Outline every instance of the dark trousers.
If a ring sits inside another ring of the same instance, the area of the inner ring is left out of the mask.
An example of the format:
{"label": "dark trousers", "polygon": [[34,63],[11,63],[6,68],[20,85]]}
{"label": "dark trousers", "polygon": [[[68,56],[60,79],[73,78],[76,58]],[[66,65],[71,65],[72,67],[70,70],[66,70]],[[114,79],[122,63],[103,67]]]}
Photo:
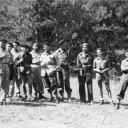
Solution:
{"label": "dark trousers", "polygon": [[71,94],[72,90],[70,87],[70,71],[68,70],[66,70],[62,68],[62,70],[57,72],[57,80],[59,88],[63,88],[59,90],[61,91],[59,91],[61,96],[62,95],[64,94],[64,88],[68,96],[68,98],[71,98]]}
{"label": "dark trousers", "polygon": [[123,99],[125,95],[126,90],[128,86],[128,74],[123,74],[119,83],[119,84],[121,87],[121,89],[118,95],[117,94],[118,99]]}
{"label": "dark trousers", "polygon": [[84,75],[82,76],[78,75],[79,89],[80,101],[82,101],[82,102],[86,101],[86,97],[85,84],[86,82],[88,94],[88,102],[94,101],[93,100],[93,95],[92,82],[92,76],[88,76]]}

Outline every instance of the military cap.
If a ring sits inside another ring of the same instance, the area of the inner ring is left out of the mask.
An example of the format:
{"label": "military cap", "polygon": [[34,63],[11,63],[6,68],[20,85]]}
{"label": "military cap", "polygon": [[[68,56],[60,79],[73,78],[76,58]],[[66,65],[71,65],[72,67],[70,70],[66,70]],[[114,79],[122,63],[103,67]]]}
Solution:
{"label": "military cap", "polygon": [[83,43],[81,46],[81,47],[85,46],[88,47],[88,44],[87,43]]}
{"label": "military cap", "polygon": [[33,43],[33,47],[34,45],[39,46],[39,44],[37,43]]}
{"label": "military cap", "polygon": [[45,46],[50,46],[50,43],[46,42],[43,44],[43,48]]}

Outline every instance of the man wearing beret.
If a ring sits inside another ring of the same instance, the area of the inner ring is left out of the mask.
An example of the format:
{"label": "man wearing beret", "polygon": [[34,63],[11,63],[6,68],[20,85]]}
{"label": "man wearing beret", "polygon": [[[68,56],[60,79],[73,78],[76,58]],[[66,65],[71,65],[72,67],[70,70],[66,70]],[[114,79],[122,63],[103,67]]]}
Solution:
{"label": "man wearing beret", "polygon": [[86,82],[88,94],[88,102],[92,104],[93,104],[93,97],[92,82],[92,73],[93,61],[93,57],[88,51],[88,45],[87,43],[83,43],[82,46],[82,52],[79,53],[77,57],[77,65],[79,69],[78,78],[79,85],[79,89],[80,101],[82,102],[86,102],[86,97],[85,84]]}
{"label": "man wearing beret", "polygon": [[15,91],[16,96],[19,96],[20,94],[20,84],[18,80],[17,70],[17,66],[15,65],[16,59],[19,55],[20,51],[19,49],[20,45],[18,42],[14,42],[13,45],[13,49],[11,51],[12,55],[13,54],[14,68],[14,73],[13,82],[15,86],[16,90]]}
{"label": "man wearing beret", "polygon": [[42,67],[41,73],[43,84],[43,86],[44,84],[47,89],[48,87],[48,92],[50,95],[49,101],[53,101],[57,102],[59,101],[58,98],[57,88],[58,88],[56,76],[56,66],[57,68],[56,58],[54,53],[52,53],[50,46],[50,44],[49,43],[45,43],[43,46],[44,51],[41,55],[40,59],[40,63]]}
{"label": "man wearing beret", "polygon": [[27,44],[22,44],[24,45],[21,45],[21,51],[19,55],[16,59],[16,64],[19,68],[19,73],[18,71],[19,76],[19,80],[21,84],[20,87],[20,94],[21,98],[26,99],[27,97],[27,100],[34,100],[32,96],[32,91],[33,77],[30,65],[32,64],[32,56],[29,52],[29,46],[25,45]]}
{"label": "man wearing beret", "polygon": [[[63,44],[60,48],[60,52],[58,52],[56,59],[57,57],[57,63],[58,67],[57,72],[57,80],[60,88],[61,88],[59,92],[62,97],[62,101],[64,98],[64,87],[67,94],[68,98],[67,99],[69,103],[71,100],[71,95],[72,89],[70,87],[70,78],[69,63],[69,51],[66,50],[66,46],[64,45]],[[64,42],[65,44],[67,43],[65,42]]]}

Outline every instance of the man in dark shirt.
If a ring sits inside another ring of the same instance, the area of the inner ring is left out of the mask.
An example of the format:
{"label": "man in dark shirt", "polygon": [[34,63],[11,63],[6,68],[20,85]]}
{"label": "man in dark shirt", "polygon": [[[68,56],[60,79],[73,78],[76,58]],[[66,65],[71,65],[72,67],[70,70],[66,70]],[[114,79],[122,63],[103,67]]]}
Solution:
{"label": "man in dark shirt", "polygon": [[93,59],[92,54],[91,56],[88,52],[88,45],[87,43],[83,43],[82,46],[82,52],[78,54],[77,59],[77,65],[79,68],[78,80],[79,84],[79,88],[80,100],[81,102],[85,102],[86,100],[85,86],[85,82],[86,82],[88,94],[88,102],[92,104],[93,104],[93,97],[92,82],[92,71]]}
{"label": "man in dark shirt", "polygon": [[60,52],[58,52],[57,57],[56,55],[58,68],[57,71],[57,80],[60,88],[63,88],[59,91],[61,96],[62,96],[62,101],[64,98],[64,87],[68,97],[68,101],[69,103],[71,99],[71,95],[72,89],[70,87],[70,78],[69,63],[69,52],[67,51],[65,46],[61,46],[60,48]]}
{"label": "man in dark shirt", "polygon": [[17,59],[16,64],[19,68],[18,72],[19,76],[19,79],[21,83],[20,88],[20,96],[24,99],[26,99],[26,96],[28,100],[33,100],[32,93],[32,91],[33,77],[30,65],[32,64],[32,56],[29,52],[29,47],[26,45],[22,45],[21,47],[21,51]]}

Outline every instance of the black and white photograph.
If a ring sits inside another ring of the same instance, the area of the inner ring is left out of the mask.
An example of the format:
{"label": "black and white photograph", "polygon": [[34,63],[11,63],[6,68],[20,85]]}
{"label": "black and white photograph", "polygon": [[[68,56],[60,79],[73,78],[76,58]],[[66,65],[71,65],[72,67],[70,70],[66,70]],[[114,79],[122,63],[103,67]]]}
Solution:
{"label": "black and white photograph", "polygon": [[128,0],[0,0],[0,128],[128,128],[128,93],[127,89],[128,85]]}

